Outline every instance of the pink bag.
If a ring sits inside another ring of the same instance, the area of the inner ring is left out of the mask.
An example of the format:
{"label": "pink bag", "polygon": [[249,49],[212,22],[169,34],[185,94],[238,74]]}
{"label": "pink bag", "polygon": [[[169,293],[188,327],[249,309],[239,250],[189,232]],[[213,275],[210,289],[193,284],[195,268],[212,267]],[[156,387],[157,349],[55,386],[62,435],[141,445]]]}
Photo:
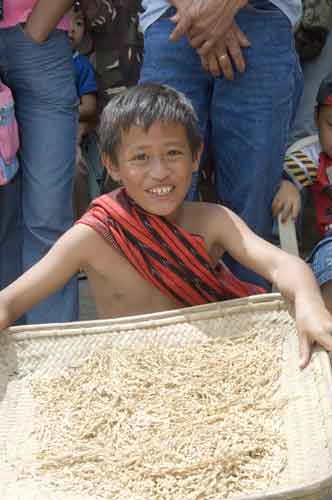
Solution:
{"label": "pink bag", "polygon": [[0,81],[0,186],[8,183],[15,175],[19,167],[17,156],[16,157],[19,147],[19,138],[17,122],[15,117],[14,100],[10,89]]}

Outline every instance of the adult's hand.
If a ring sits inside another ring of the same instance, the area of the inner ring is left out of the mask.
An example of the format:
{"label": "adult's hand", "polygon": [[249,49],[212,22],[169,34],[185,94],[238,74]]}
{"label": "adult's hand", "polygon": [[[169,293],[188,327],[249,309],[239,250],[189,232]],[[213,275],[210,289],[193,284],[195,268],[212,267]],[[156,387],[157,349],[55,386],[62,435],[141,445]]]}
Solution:
{"label": "adult's hand", "polygon": [[199,49],[201,55],[206,55],[230,27],[238,11],[248,3],[248,0],[170,0],[172,4],[176,7],[177,13],[171,19],[176,25],[170,37],[171,41],[176,41],[182,36],[186,34],[189,36],[192,46]]}
{"label": "adult's hand", "polygon": [[250,47],[250,42],[244,33],[240,29],[234,20],[231,26],[224,36],[219,39],[216,44],[207,55],[202,55],[200,54],[203,67],[215,77],[223,74],[227,79],[232,80],[234,79],[234,70],[238,71],[242,73],[245,71],[245,61],[242,49]]}

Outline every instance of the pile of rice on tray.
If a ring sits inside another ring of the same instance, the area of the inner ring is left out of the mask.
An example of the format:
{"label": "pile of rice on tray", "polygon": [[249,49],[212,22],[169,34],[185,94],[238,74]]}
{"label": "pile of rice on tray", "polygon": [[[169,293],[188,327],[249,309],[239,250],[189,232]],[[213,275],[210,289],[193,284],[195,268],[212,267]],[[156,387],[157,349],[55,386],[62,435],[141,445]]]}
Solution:
{"label": "pile of rice on tray", "polygon": [[[70,356],[60,369],[52,370],[46,369],[25,375],[25,387],[31,396],[32,416],[29,429],[25,429],[24,446],[16,446],[16,452],[11,454],[17,484],[30,485],[55,495],[46,498],[62,500],[73,498],[144,500],[204,500],[243,498],[273,498],[273,492],[289,492],[283,498],[317,498],[312,496],[287,496],[291,490],[296,491],[318,480],[331,487],[332,444],[325,443],[325,454],[321,450],[322,439],[329,440],[328,429],[320,427],[319,442],[306,445],[318,433],[310,420],[317,420],[317,415],[309,412],[319,411],[317,426],[327,425],[323,418],[331,417],[332,399],[325,416],[319,405],[323,400],[317,388],[323,365],[327,371],[329,366],[326,353],[317,353],[309,368],[301,372],[298,367],[297,341],[292,320],[274,297],[274,302],[266,301],[260,311],[258,301],[255,312],[243,306],[226,308],[216,307],[192,308],[192,321],[182,321],[173,313],[153,320],[153,331],[145,326],[150,317],[132,329],[127,325],[120,341],[122,327],[113,321],[108,337],[96,323],[80,331],[70,329],[58,337],[59,345],[64,338],[83,342],[91,334],[96,342],[78,356]],[[45,366],[61,356],[61,347],[44,360]],[[307,427],[312,434],[300,440],[297,434]],[[52,333],[37,334],[35,339],[56,338]],[[308,452],[314,463],[301,464]],[[165,320],[173,318],[174,324],[164,326]],[[297,421],[297,412],[302,420],[308,419],[304,424]],[[321,460],[327,461],[322,472]],[[136,341],[129,341],[131,333]],[[31,331],[30,342],[35,338]],[[312,478],[308,477],[308,465]]]}

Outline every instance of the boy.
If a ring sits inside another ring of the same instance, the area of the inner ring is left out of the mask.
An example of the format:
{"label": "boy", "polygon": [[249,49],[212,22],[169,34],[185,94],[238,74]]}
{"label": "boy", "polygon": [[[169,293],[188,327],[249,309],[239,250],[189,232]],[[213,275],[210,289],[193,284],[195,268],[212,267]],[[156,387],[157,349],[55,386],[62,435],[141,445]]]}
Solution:
{"label": "boy", "polygon": [[94,68],[87,57],[79,53],[78,49],[86,32],[86,23],[84,15],[80,7],[79,2],[75,2],[74,6],[70,12],[70,26],[68,34],[73,52],[73,58],[77,93],[80,101],[79,106],[79,124],[76,154],[76,173],[74,183],[74,210],[76,219],[80,217],[84,212],[89,204],[90,198],[88,179],[88,167],[82,154],[81,145],[87,135],[95,130],[97,115],[97,86]]}
{"label": "boy", "polygon": [[61,286],[80,269],[84,269],[88,276],[96,301],[99,317],[104,318],[169,310],[180,306],[211,302],[256,292],[258,288],[240,282],[222,267],[218,269],[217,264],[225,251],[241,263],[275,284],[286,297],[294,302],[297,326],[300,339],[301,367],[307,366],[310,356],[310,343],[317,342],[328,350],[332,350],[332,319],[324,305],[313,275],[308,266],[298,258],[287,254],[258,237],[231,211],[219,205],[183,201],[191,183],[191,176],[198,168],[202,146],[197,127],[197,119],[192,107],[185,97],[169,87],[149,84],[131,88],[113,98],[103,112],[100,130],[100,138],[103,163],[114,180],[122,184],[123,188],[97,198],[83,217],[60,239],[43,259],[15,282],[0,293],[0,329],[6,327],[34,304]]}
{"label": "boy", "polygon": [[306,186],[313,197],[317,226],[322,239],[315,247],[308,259],[318,282],[327,307],[332,311],[332,185],[332,72],[321,82],[316,99],[315,119],[318,130],[318,136],[310,136],[295,143],[288,151],[284,165],[284,178],[273,202],[272,209],[273,215],[276,216],[280,213],[283,220],[287,220],[290,215],[295,219],[299,214],[301,207],[301,200],[299,192]]}

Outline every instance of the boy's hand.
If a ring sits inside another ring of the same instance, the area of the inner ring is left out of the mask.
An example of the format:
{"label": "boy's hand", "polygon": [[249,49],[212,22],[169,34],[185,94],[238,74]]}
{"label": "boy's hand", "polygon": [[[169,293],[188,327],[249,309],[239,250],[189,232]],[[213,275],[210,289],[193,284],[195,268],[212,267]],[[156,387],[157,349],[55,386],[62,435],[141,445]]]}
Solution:
{"label": "boy's hand", "polygon": [[272,213],[274,217],[275,217],[281,214],[281,218],[282,222],[286,222],[290,216],[295,220],[300,212],[301,206],[301,197],[299,192],[297,188],[289,181],[283,180],[279,189],[273,200],[272,205]]}
{"label": "boy's hand", "polygon": [[315,304],[311,302],[310,307],[302,307],[296,306],[296,310],[302,313],[296,313],[296,322],[299,339],[300,361],[300,368],[305,368],[310,361],[312,345],[316,343],[322,347],[327,351],[332,351],[332,316],[325,307],[323,303],[319,303]]}

